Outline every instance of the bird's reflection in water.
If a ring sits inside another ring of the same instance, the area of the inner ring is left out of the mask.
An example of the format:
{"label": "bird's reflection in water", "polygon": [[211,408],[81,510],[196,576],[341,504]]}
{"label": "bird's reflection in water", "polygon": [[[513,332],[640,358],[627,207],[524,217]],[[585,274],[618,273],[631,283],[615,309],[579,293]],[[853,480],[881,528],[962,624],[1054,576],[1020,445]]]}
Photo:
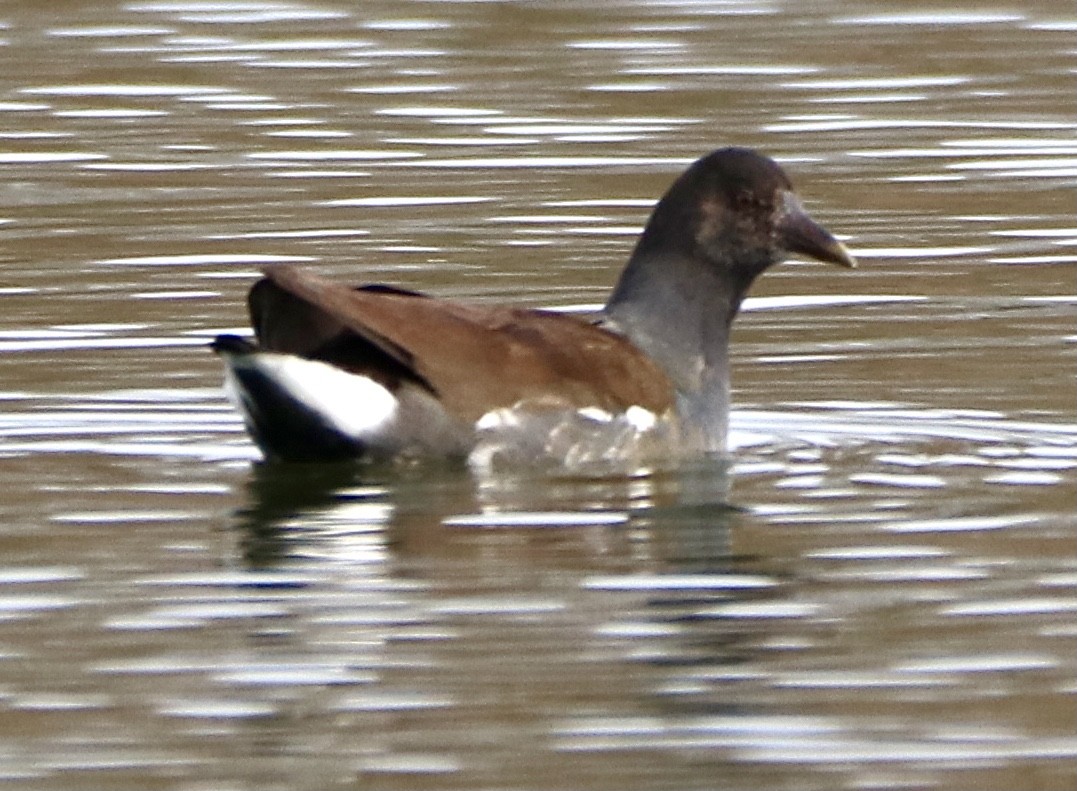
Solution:
{"label": "bird's reflection in water", "polygon": [[[361,470],[354,464],[259,464],[253,464],[247,484],[247,503],[236,511],[236,521],[246,562],[252,569],[268,569],[284,564],[293,553],[296,543],[303,540],[304,525],[315,525],[353,497],[360,496],[356,489],[362,485]],[[374,498],[380,496],[376,485],[365,488]]]}
{"label": "bird's reflection in water", "polygon": [[[721,459],[704,460],[642,470],[591,469],[571,472],[527,472],[483,477],[460,465],[440,463],[392,467],[350,464],[254,464],[247,486],[249,500],[236,514],[246,561],[253,568],[262,569],[287,562],[298,544],[313,542],[325,526],[360,519],[369,527],[378,522],[388,545],[398,554],[412,556],[447,551],[467,531],[473,535],[465,543],[475,546],[474,532],[446,526],[468,515],[487,537],[506,531],[529,533],[532,553],[542,542],[553,541],[563,550],[567,533],[587,534],[580,544],[583,549],[595,546],[595,535],[601,533],[603,553],[618,545],[636,562],[661,565],[662,569],[698,572],[724,569],[729,559],[729,521],[738,509],[728,504],[729,488],[728,462]],[[527,529],[501,516],[527,514]]]}
{"label": "bird's reflection in water", "polygon": [[[448,621],[468,624],[463,648],[454,641],[424,644],[430,661],[440,668],[439,683],[419,685],[424,694],[473,695],[474,657],[490,657],[488,671],[549,707],[550,696],[567,696],[557,710],[574,711],[574,695],[625,711],[671,718],[707,714],[738,717],[755,708],[730,693],[724,678],[758,658],[762,641],[759,630],[725,614],[726,608],[781,596],[781,587],[766,581],[750,586],[745,562],[731,553],[731,528],[741,510],[729,504],[729,469],[726,461],[706,460],[626,474],[522,474],[483,480],[462,467],[394,469],[321,465],[257,465],[251,471],[248,503],[237,515],[246,563],[259,570],[293,567],[326,578],[331,602],[339,602],[341,578],[347,580],[343,590],[392,591],[394,614],[404,605],[415,619],[429,618],[448,602]],[[536,622],[527,612],[528,601],[553,608]],[[379,622],[379,641],[395,633],[393,621]],[[468,601],[463,614],[451,615],[460,601]],[[584,515],[617,516],[587,523]],[[513,613],[514,602],[523,602],[522,614]],[[523,527],[510,517],[528,516]],[[473,658],[461,665],[459,654]],[[565,728],[577,727],[569,716]]]}

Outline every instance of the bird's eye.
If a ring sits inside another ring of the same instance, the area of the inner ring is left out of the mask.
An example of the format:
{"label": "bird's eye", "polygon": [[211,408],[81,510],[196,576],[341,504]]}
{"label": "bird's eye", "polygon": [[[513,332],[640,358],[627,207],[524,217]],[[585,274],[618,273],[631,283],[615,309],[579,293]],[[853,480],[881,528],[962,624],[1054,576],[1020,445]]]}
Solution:
{"label": "bird's eye", "polygon": [[743,191],[735,195],[734,200],[734,205],[747,209],[758,209],[765,210],[769,208],[770,202],[763,196],[757,193],[748,191]]}

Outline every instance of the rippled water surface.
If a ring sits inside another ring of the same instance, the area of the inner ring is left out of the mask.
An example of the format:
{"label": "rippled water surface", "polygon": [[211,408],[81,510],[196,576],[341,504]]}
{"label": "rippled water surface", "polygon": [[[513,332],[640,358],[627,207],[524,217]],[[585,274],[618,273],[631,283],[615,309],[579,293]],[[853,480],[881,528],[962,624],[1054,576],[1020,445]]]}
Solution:
{"label": "rippled water surface", "polygon": [[[1038,0],[1000,5],[759,0],[704,3],[166,2],[9,4],[0,9],[0,308],[0,786],[37,791],[56,789],[1072,789],[1077,781],[1077,282],[1077,126],[1073,114],[1077,19],[1071,4]],[[459,469],[264,469],[223,396],[208,338],[245,325],[244,295],[260,264],[296,260],[341,278],[384,281],[445,296],[577,309],[601,303],[652,203],[685,164],[726,143],[759,147],[786,164],[813,213],[847,240],[863,263],[855,273],[792,261],[759,281],[735,331],[733,461],[610,474],[473,476]]]}

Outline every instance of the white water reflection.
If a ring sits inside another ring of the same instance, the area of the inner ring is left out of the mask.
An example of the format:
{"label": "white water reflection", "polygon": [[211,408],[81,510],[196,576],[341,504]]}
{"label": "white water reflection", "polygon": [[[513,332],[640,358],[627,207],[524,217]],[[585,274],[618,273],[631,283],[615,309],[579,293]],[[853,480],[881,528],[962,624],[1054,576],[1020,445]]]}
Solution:
{"label": "white water reflection", "polygon": [[871,15],[844,17],[833,20],[836,24],[855,25],[921,25],[928,26],[951,25],[983,25],[1004,24],[1023,21],[1027,18],[1025,15],[1011,12],[938,10],[925,12],[899,12]]}
{"label": "white water reflection", "polygon": [[162,2],[138,3],[127,5],[127,10],[137,13],[163,13],[171,15],[178,21],[200,24],[260,24],[284,22],[319,21],[329,21],[348,18],[348,13],[319,9],[307,4],[279,2],[244,2],[237,0],[222,3],[179,0]]}
{"label": "white water reflection", "polygon": [[29,95],[35,95],[65,97],[127,97],[138,98],[205,97],[227,94],[228,90],[221,87],[209,86],[146,84],[88,84],[64,85],[24,88],[19,92]]}
{"label": "white water reflection", "polygon": [[1001,129],[1024,130],[1060,130],[1070,128],[1066,122],[1040,121],[1003,121],[993,122],[978,120],[939,120],[896,118],[862,118],[854,116],[835,117],[831,115],[825,116],[806,116],[768,125],[763,130],[769,132],[794,133],[823,133],[867,130],[932,129]]}
{"label": "white water reflection", "polygon": [[242,264],[257,265],[284,263],[299,263],[314,260],[310,257],[266,254],[239,254],[223,253],[221,254],[187,254],[140,256],[125,258],[102,259],[94,263],[106,265],[135,266],[201,266]]}
{"label": "white water reflection", "polygon": [[83,152],[0,152],[0,164],[20,165],[77,162],[84,162],[105,159],[105,155]]}

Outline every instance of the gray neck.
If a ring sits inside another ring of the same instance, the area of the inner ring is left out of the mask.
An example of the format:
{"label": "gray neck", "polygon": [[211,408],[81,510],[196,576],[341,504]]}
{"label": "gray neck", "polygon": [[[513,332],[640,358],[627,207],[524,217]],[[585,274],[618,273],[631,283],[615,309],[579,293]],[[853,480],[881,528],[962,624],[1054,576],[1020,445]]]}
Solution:
{"label": "gray neck", "polygon": [[614,327],[655,360],[666,371],[677,391],[677,405],[684,442],[693,450],[714,453],[725,452],[730,400],[728,349],[730,328],[748,284],[734,283],[717,269],[679,252],[643,253],[638,250],[623,273],[605,308],[605,314]]}

